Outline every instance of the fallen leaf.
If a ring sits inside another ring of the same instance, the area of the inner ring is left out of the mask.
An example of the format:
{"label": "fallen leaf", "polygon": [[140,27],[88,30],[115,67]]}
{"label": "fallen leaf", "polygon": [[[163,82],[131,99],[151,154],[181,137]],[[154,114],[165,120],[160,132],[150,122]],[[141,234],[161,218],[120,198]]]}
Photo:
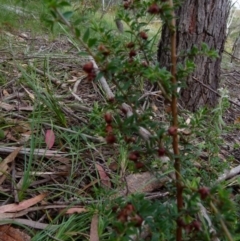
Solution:
{"label": "fallen leaf", "polygon": [[2,92],[4,97],[5,96],[6,97],[10,95],[6,89],[5,88]]}
{"label": "fallen leaf", "polygon": [[17,148],[3,160],[0,164],[0,176],[5,175],[3,174],[7,171],[8,167],[8,164],[14,160],[22,148],[23,147],[18,147],[20,148]]}
{"label": "fallen leaf", "polygon": [[99,174],[101,181],[102,184],[106,187],[111,188],[111,183],[110,179],[102,167],[103,166],[101,166],[97,164],[95,164]]}
{"label": "fallen leaf", "polygon": [[18,110],[30,111],[33,111],[34,109],[34,107],[32,106],[20,106],[16,108],[18,108]]}
{"label": "fallen leaf", "polygon": [[30,37],[25,33],[21,33],[20,32],[19,37],[27,39]]}
{"label": "fallen leaf", "polygon": [[34,101],[35,100],[35,96],[30,92],[23,86],[22,87],[27,93],[31,100]]}
{"label": "fallen leaf", "polygon": [[50,149],[53,147],[55,140],[55,135],[53,131],[54,130],[47,130],[45,136],[45,142],[49,150]]}
{"label": "fallen leaf", "polygon": [[31,128],[28,122],[24,121],[14,120],[13,125],[15,125],[11,127],[11,130],[14,130],[17,134],[22,133],[27,133],[25,132],[31,130]]}
{"label": "fallen leaf", "polygon": [[[10,219],[14,219],[18,217],[24,216],[24,215],[28,214],[29,210],[27,209],[19,212],[11,213],[2,213],[0,216],[0,221],[3,220]],[[1,241],[1,238],[0,240]]]}
{"label": "fallen leaf", "polygon": [[127,192],[129,194],[139,192],[145,193],[146,192],[151,192],[160,188],[167,182],[171,179],[167,176],[165,176],[158,178],[157,176],[150,172],[143,172],[141,173],[131,174],[126,177],[126,182],[127,188],[122,191],[123,194]]}
{"label": "fallen leaf", "polygon": [[12,227],[8,225],[2,225],[4,226],[0,226],[0,240],[3,241],[30,241],[31,239],[31,237],[27,235],[27,234],[23,232],[18,229]]}
{"label": "fallen leaf", "polygon": [[68,83],[75,83],[77,81],[78,77],[72,76],[72,79],[67,80]]}
{"label": "fallen leaf", "polygon": [[6,130],[8,131],[4,131],[4,135],[6,139],[14,142],[18,142],[18,141],[12,134],[10,130]]}
{"label": "fallen leaf", "polygon": [[44,199],[47,195],[48,194],[44,193],[33,198],[26,200],[23,201],[18,204],[9,204],[1,206],[0,207],[0,213],[13,212],[17,212],[28,208],[36,204]]}
{"label": "fallen leaf", "polygon": [[111,162],[109,166],[109,169],[113,171],[117,171],[117,170],[119,166],[117,162]]}
{"label": "fallen leaf", "polygon": [[238,117],[234,120],[234,124],[239,124],[240,122],[240,117]]}
{"label": "fallen leaf", "polygon": [[86,212],[88,211],[84,208],[69,208],[65,213],[65,214],[69,214],[80,213]]}
{"label": "fallen leaf", "polygon": [[0,108],[1,108],[7,111],[10,111],[15,109],[15,106],[5,103],[0,101]]}
{"label": "fallen leaf", "polygon": [[90,239],[88,240],[93,241],[99,241],[98,230],[98,216],[99,215],[95,214],[92,219],[91,223],[90,232]]}
{"label": "fallen leaf", "polygon": [[[14,219],[15,224],[16,223],[20,223],[20,224],[28,226],[33,228],[42,230],[47,228],[48,226],[49,228],[49,224],[41,223],[36,221],[25,219]],[[51,225],[51,228],[57,228],[60,226],[56,225]],[[2,241],[1,238],[0,241]],[[1,223],[3,223],[2,221]],[[4,239],[3,241],[5,241]]]}

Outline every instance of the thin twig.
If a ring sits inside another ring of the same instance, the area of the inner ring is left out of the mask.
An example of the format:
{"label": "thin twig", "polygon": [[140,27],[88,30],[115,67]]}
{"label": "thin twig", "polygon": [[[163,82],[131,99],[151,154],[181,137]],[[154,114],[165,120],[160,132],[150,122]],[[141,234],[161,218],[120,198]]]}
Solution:
{"label": "thin twig", "polygon": [[240,59],[236,57],[232,54],[228,52],[225,50],[224,51],[224,52],[233,58],[239,61],[240,61]]}
{"label": "thin twig", "polygon": [[[225,234],[228,241],[233,241],[233,239],[226,225],[223,221],[221,217],[220,218],[220,223]],[[210,205],[213,210],[216,214],[220,214],[219,213],[217,209],[213,203],[211,202],[210,201]]]}
{"label": "thin twig", "polygon": [[[214,93],[218,96],[221,97],[221,95],[210,87],[202,82],[196,78],[194,77],[192,77],[193,79],[200,83],[200,84]],[[232,104],[237,106],[240,107],[240,105],[233,101],[229,99],[227,100]]]}
{"label": "thin twig", "polygon": [[[171,35],[170,37],[171,39],[171,70],[173,90],[171,103],[172,117],[173,121],[172,122],[173,127],[177,129],[178,127],[178,111],[177,102],[178,104],[177,95],[177,81],[176,77],[177,69],[177,56],[176,49],[177,45],[176,40],[177,36],[176,29],[176,23],[173,0],[169,0],[169,4],[171,9],[171,22],[169,27]],[[172,136],[173,142],[172,144],[175,157],[174,167],[175,171],[176,178],[177,200],[178,213],[180,213],[183,207],[183,189],[181,181],[181,162],[179,156],[179,151],[178,136],[177,132]],[[178,224],[176,231],[176,240],[178,241],[182,241],[182,227]]]}

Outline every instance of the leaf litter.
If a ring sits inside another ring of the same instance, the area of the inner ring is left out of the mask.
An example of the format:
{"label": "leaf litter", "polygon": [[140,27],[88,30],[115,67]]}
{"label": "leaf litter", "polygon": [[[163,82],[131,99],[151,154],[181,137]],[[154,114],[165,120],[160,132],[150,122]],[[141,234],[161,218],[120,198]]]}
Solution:
{"label": "leaf litter", "polygon": [[[6,82],[1,88],[2,95],[0,101],[0,126],[4,131],[4,137],[1,141],[0,155],[3,159],[0,163],[0,189],[10,196],[14,196],[11,182],[7,177],[15,170],[15,183],[20,182],[23,178],[26,171],[26,164],[33,156],[34,160],[31,172],[29,170],[30,182],[29,189],[25,189],[25,198],[18,203],[14,203],[5,196],[2,197],[0,211],[2,220],[12,219],[17,222],[38,229],[44,229],[50,224],[49,219],[45,218],[43,210],[48,209],[49,215],[53,218],[60,213],[71,215],[75,213],[83,213],[89,211],[84,205],[88,205],[89,201],[80,202],[77,195],[81,195],[81,200],[88,200],[93,186],[98,185],[108,189],[118,189],[122,195],[138,192],[150,193],[162,187],[165,182],[169,181],[169,177],[165,177],[163,181],[159,182],[155,175],[149,172],[142,172],[133,174],[129,173],[122,178],[125,188],[122,189],[112,184],[111,179],[118,171],[118,163],[113,172],[110,167],[106,161],[109,157],[113,163],[117,163],[118,149],[114,146],[110,149],[105,146],[104,139],[91,133],[84,133],[86,126],[92,128],[88,116],[93,110],[96,103],[104,104],[105,100],[98,85],[93,85],[87,81],[85,73],[81,70],[81,66],[88,60],[83,57],[79,57],[78,52],[72,50],[72,45],[64,38],[51,41],[47,37],[37,36],[33,38],[28,34],[22,33],[7,33],[7,39],[11,37],[16,48],[15,57],[17,62],[13,63],[10,49],[0,56],[0,62],[6,64],[1,69]],[[60,132],[78,136],[72,139],[73,142],[82,142],[81,149],[72,151],[69,147],[56,138]],[[94,214],[92,218],[90,229],[90,241],[98,241],[98,215]],[[56,104],[62,107],[53,113],[46,105],[44,96],[50,93],[57,101]],[[155,112],[158,117],[164,120],[164,116],[162,103],[153,96],[149,98],[155,106]],[[21,77],[31,81],[30,75],[34,70],[38,81],[38,92],[26,82],[22,81],[18,86]],[[55,184],[58,188],[50,194],[39,194],[37,190],[30,189],[30,187],[39,187],[43,188]],[[73,179],[70,195],[67,200],[59,195],[69,188],[67,182],[70,172]],[[225,119],[239,124],[239,111],[235,109]],[[7,224],[0,227],[0,232],[12,235],[18,231]],[[39,127],[33,126],[34,122],[31,115],[36,111],[40,113],[43,120],[39,120]],[[67,126],[61,126],[57,111],[66,113]],[[84,148],[88,142],[100,143],[98,152],[93,148]],[[46,73],[43,63],[46,57],[50,59],[50,73]],[[37,133],[40,139],[35,147],[31,147],[30,141]],[[28,36],[20,38],[25,44],[25,48],[16,41],[21,36]],[[52,130],[52,119],[56,125]],[[32,214],[33,219],[29,220],[29,213]],[[226,151],[223,158],[230,154]],[[20,143],[25,147],[17,147]],[[11,165],[14,160],[16,167]],[[234,142],[229,140],[229,146]],[[90,198],[90,203],[96,201]],[[25,135],[27,139],[20,139]],[[27,236],[23,240],[29,240]],[[9,127],[7,123],[12,123]],[[41,218],[36,218],[39,214]],[[21,189],[16,191],[20,193]]]}

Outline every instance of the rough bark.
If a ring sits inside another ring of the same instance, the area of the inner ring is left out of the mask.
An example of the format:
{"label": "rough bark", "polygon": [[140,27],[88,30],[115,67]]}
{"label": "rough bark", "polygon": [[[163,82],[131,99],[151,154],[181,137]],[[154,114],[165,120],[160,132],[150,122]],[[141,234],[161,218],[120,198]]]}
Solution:
{"label": "rough bark", "polygon": [[[233,47],[232,52],[234,57],[238,58],[239,60],[240,56],[240,34],[236,39],[234,44]],[[232,58],[231,61],[232,63]]]}
{"label": "rough bark", "polygon": [[[220,67],[222,55],[226,38],[226,29],[228,14],[229,14],[230,4],[229,0],[185,0],[182,6],[177,10],[176,16],[178,16],[177,23],[177,49],[178,55],[183,52],[185,52],[195,46],[199,47],[205,42],[211,49],[215,49],[218,53],[220,57],[215,60],[205,56],[198,56],[195,58],[196,70],[185,80],[187,86],[181,90],[180,96],[181,104],[186,108],[192,111],[194,111],[201,107],[206,105],[214,107],[217,102],[217,95],[196,81],[194,81],[192,77],[196,78],[216,91],[218,89],[220,78]],[[170,35],[168,28],[164,25],[158,51],[158,60],[161,66],[170,66],[170,53],[169,49]],[[179,57],[177,62],[183,64],[185,59]]]}

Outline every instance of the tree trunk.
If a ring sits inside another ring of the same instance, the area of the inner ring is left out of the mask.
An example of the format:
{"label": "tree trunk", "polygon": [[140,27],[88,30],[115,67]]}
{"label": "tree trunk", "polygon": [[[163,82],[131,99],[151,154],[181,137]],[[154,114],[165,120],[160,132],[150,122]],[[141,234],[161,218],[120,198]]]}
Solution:
{"label": "tree trunk", "polygon": [[[220,57],[215,60],[205,56],[199,56],[195,57],[194,61],[196,65],[195,71],[186,79],[186,87],[181,90],[180,95],[180,101],[183,106],[189,110],[194,111],[201,107],[206,105],[214,107],[217,102],[217,95],[192,78],[194,77],[214,90],[218,89],[220,78],[220,67],[222,55],[226,38],[226,29],[228,14],[229,14],[230,4],[229,0],[185,0],[182,6],[176,11],[177,21],[177,53],[183,53],[195,46],[200,47],[204,42],[208,45],[210,49],[215,49],[218,53]],[[164,24],[158,51],[158,60],[161,67],[170,65],[170,53],[169,48],[170,44],[170,34],[168,29]],[[184,63],[184,57],[178,59],[178,63]]]}

